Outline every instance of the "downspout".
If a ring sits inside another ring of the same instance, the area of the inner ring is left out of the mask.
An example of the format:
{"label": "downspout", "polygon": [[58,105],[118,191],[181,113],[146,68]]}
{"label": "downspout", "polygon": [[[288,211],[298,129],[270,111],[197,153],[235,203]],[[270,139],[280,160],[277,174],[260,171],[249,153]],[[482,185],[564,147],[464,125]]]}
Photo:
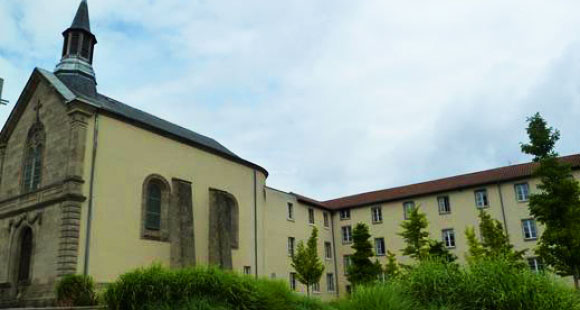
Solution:
{"label": "downspout", "polygon": [[335,294],[338,298],[339,294],[339,283],[338,278],[339,278],[337,262],[337,253],[335,240],[334,223],[334,212],[329,212],[330,217],[331,221],[331,228],[332,238],[334,263],[335,279]]}
{"label": "downspout", "polygon": [[254,170],[254,248],[255,277],[257,280],[258,276],[258,235],[257,237],[258,232],[258,228],[257,203],[257,172],[258,171]]}
{"label": "downspout", "polygon": [[507,223],[505,209],[502,192],[501,187],[501,185],[498,181],[497,185],[499,194],[501,208],[502,212],[504,227],[507,236],[509,241],[509,236]]}
{"label": "downspout", "polygon": [[90,244],[91,238],[91,229],[93,213],[93,200],[94,185],[95,165],[97,152],[98,142],[98,130],[99,132],[98,123],[98,112],[95,112],[94,123],[93,141],[93,145],[91,167],[90,179],[89,188],[89,194],[87,216],[87,223],[85,248],[84,259],[84,267],[83,274],[88,277],[89,271]]}

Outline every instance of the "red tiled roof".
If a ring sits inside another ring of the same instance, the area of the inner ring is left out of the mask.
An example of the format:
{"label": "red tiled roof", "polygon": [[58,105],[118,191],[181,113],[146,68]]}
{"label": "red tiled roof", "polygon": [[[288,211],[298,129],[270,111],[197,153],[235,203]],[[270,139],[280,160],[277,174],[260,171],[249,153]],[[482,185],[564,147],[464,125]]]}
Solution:
{"label": "red tiled roof", "polygon": [[291,192],[290,194],[295,196],[297,199],[297,201],[310,205],[311,205],[327,209],[329,208],[321,202],[314,199]]}
{"label": "red tiled roof", "polygon": [[[374,203],[384,202],[408,198],[413,196],[417,196],[482,185],[524,178],[531,176],[536,163],[526,163],[503,167],[472,173],[445,178],[426,182],[359,194],[326,201],[320,203],[330,209],[337,209],[362,206]],[[573,155],[560,157],[561,161],[571,164],[573,168],[580,168],[580,153]]]}

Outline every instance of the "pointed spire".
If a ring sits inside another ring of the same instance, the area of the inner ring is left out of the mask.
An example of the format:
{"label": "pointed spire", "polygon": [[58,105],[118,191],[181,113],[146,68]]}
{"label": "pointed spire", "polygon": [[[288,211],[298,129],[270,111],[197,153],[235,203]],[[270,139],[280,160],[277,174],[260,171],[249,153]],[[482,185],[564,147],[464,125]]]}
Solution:
{"label": "pointed spire", "polygon": [[82,1],[79,6],[73,21],[71,25],[70,29],[77,29],[84,30],[88,32],[91,32],[90,27],[90,22],[89,18],[88,5],[86,0],[82,0]]}

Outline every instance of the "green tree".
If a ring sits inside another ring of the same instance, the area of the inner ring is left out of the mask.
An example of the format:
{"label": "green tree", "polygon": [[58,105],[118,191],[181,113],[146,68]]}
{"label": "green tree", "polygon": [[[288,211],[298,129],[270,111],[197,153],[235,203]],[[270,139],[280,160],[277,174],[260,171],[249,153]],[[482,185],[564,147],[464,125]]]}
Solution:
{"label": "green tree", "polygon": [[370,258],[374,256],[373,247],[370,241],[369,227],[363,223],[358,223],[353,230],[353,243],[352,247],[355,251],[351,257],[351,265],[348,270],[347,278],[353,286],[375,282],[382,271],[381,265],[377,262],[372,262]]}
{"label": "green tree", "polygon": [[468,242],[469,247],[468,256],[468,261],[473,262],[483,258],[493,258],[502,257],[515,264],[523,264],[523,256],[526,250],[518,251],[514,250],[513,245],[509,242],[509,238],[502,225],[497,219],[493,219],[488,213],[483,210],[480,210],[479,215],[479,228],[481,235],[481,242],[475,237],[475,231],[473,227],[468,227],[465,232]]}
{"label": "green tree", "polygon": [[409,214],[407,219],[400,224],[403,230],[399,235],[402,236],[407,246],[402,251],[403,255],[407,255],[415,259],[420,260],[427,257],[429,252],[429,234],[426,230],[428,226],[428,222],[425,214],[419,211],[419,206],[413,208]]}
{"label": "green tree", "polygon": [[297,246],[297,250],[295,254],[292,258],[292,266],[296,271],[297,280],[305,285],[307,289],[307,295],[310,296],[311,289],[312,285],[319,282],[325,267],[318,255],[318,231],[316,227],[313,227],[312,233],[307,242],[306,247],[303,241],[300,241]]}
{"label": "green tree", "polygon": [[538,186],[540,193],[530,194],[529,205],[530,212],[538,222],[542,223],[545,228],[538,245],[536,251],[548,265],[552,266],[559,275],[573,275],[575,287],[579,289],[580,267],[580,219],[580,187],[577,181],[572,177],[571,166],[558,160],[554,147],[560,136],[559,131],[549,127],[540,114],[536,114],[529,118],[527,132],[530,140],[530,144],[521,144],[521,148],[524,153],[534,156],[534,161],[539,163],[533,174],[540,178],[541,182]]}
{"label": "green tree", "polygon": [[384,273],[388,280],[398,277],[401,273],[401,267],[397,261],[396,256],[395,254],[390,251],[387,251],[387,262],[384,268]]}
{"label": "green tree", "polygon": [[402,251],[403,255],[407,255],[419,261],[427,259],[439,259],[445,262],[453,262],[457,259],[455,255],[451,254],[443,242],[432,239],[429,238],[429,234],[427,230],[428,226],[428,221],[425,214],[421,212],[419,207],[417,207],[412,209],[408,215],[408,219],[400,223],[403,230],[399,235],[403,237],[407,245]]}

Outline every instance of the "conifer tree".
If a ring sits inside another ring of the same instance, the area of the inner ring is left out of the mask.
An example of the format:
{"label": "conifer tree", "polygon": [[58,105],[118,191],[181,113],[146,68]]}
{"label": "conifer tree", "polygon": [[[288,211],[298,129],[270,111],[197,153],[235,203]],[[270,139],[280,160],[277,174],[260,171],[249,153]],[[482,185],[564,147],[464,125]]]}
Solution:
{"label": "conifer tree", "polygon": [[371,283],[377,280],[382,270],[381,266],[377,261],[373,263],[370,258],[374,256],[373,247],[370,241],[370,235],[368,226],[363,223],[358,223],[353,230],[353,243],[352,247],[355,251],[351,257],[351,265],[349,268],[347,277],[349,281],[353,286]]}
{"label": "conifer tree", "polygon": [[580,266],[580,186],[572,175],[570,165],[558,160],[554,147],[560,136],[559,131],[549,127],[540,114],[537,113],[528,119],[527,131],[530,143],[520,145],[523,152],[534,156],[534,162],[538,162],[539,166],[534,170],[534,175],[540,178],[541,182],[538,186],[540,193],[531,194],[529,200],[529,209],[533,217],[545,227],[536,251],[546,263],[561,275],[573,275],[575,287],[579,289]]}
{"label": "conifer tree", "polygon": [[479,228],[481,235],[481,242],[475,237],[475,231],[473,227],[468,227],[465,232],[468,242],[469,249],[468,256],[468,261],[473,262],[483,258],[504,258],[515,264],[522,265],[523,256],[526,250],[518,251],[514,250],[513,245],[509,242],[509,238],[502,225],[497,219],[493,219],[488,213],[483,210],[480,210],[479,215]]}
{"label": "conifer tree", "polygon": [[313,227],[312,233],[307,242],[306,247],[303,241],[300,241],[297,246],[296,254],[292,258],[292,266],[296,271],[297,280],[305,285],[307,290],[307,295],[310,296],[311,286],[319,282],[325,267],[318,255],[318,231],[316,227]]}
{"label": "conifer tree", "polygon": [[401,274],[401,268],[398,262],[397,263],[396,255],[390,251],[387,251],[387,262],[384,268],[384,273],[388,280],[390,280],[397,277]]}

